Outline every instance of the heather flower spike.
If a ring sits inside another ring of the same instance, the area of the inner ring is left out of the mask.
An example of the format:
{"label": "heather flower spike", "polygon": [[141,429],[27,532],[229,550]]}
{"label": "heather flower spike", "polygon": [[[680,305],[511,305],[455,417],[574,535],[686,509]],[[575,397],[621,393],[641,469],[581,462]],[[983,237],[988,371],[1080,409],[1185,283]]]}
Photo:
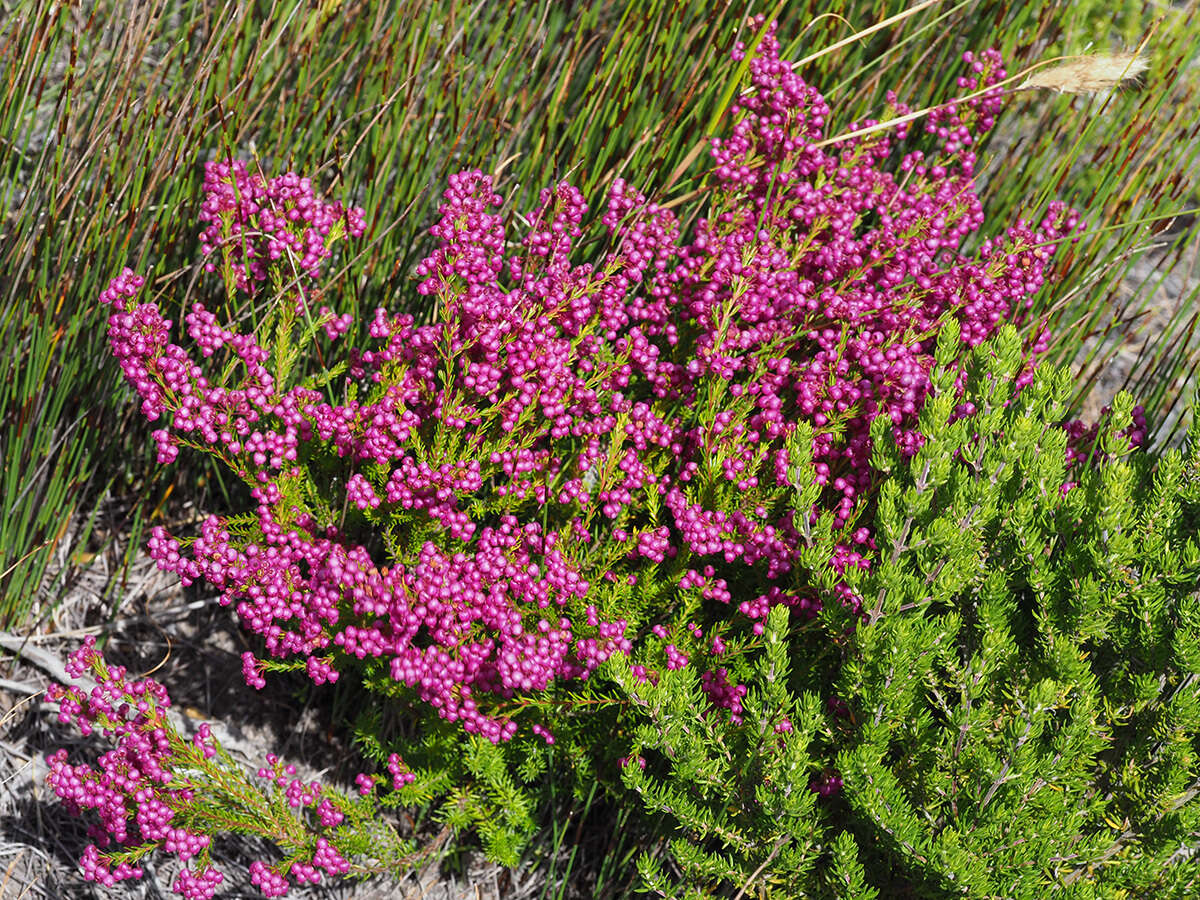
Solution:
{"label": "heather flower spike", "polygon": [[[95,842],[87,846],[80,861],[85,879],[106,886],[143,876],[139,861],[154,853],[177,857],[181,865],[172,890],[186,900],[209,900],[226,878],[209,860],[213,837],[232,831],[273,841],[284,854],[283,864],[255,860],[250,866],[251,881],[267,896],[283,896],[292,884],[344,877],[356,867],[342,851],[357,845],[352,836],[363,828],[363,813],[348,797],[315,781],[307,783],[296,777],[296,770],[269,754],[255,781],[219,746],[206,723],[189,739],[179,733],[167,711],[172,703],[164,687],[151,679],[128,681],[124,667],[107,665],[91,635],[67,661],[66,670],[73,679],[95,678],[94,688],[52,685],[46,696],[59,708],[59,722],[75,724],[84,735],[98,730],[116,746],[92,765],[70,765],[65,748],[49,755],[46,780],[52,791],[78,815],[90,810],[100,821],[88,829]],[[372,826],[380,857],[401,858],[412,849],[385,826]],[[415,777],[396,756],[388,765],[398,784],[409,784]],[[357,860],[363,868],[373,869],[376,860]]]}

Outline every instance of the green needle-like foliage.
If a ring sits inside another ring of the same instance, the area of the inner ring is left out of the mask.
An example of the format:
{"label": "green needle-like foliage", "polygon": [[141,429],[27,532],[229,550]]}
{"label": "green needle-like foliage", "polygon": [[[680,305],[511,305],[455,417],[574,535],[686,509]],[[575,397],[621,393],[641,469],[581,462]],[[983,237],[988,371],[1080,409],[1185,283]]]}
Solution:
{"label": "green needle-like foliage", "polygon": [[[740,726],[686,714],[703,701],[697,685],[683,673],[667,673],[655,688],[611,674],[637,700],[633,750],[647,765],[625,765],[624,781],[651,811],[669,813],[679,829],[670,850],[683,881],[670,879],[661,861],[642,858],[644,882],[663,896],[688,896],[688,890],[782,897],[1190,897],[1200,888],[1200,866],[1190,858],[1200,817],[1200,667],[1200,427],[1193,427],[1187,452],[1172,450],[1155,462],[1119,437],[1133,403],[1120,396],[1092,463],[1067,470],[1061,421],[1070,392],[1069,373],[1044,366],[1019,394],[1011,387],[1022,362],[1017,337],[1011,329],[973,353],[963,395],[954,388],[961,371],[945,366],[937,376],[940,389],[920,418],[927,443],[911,460],[890,452],[888,428],[876,428],[877,463],[890,470],[876,497],[878,559],[868,572],[849,573],[865,609],[830,673],[836,706],[821,704],[822,684],[789,674],[788,660],[811,653],[802,630],[781,607],[772,611]],[[844,785],[821,799],[809,789],[808,778],[831,764]],[[938,342],[943,365],[956,353],[952,328]],[[955,407],[974,402],[977,413],[956,419]],[[780,715],[787,715],[792,730],[778,732]]]}

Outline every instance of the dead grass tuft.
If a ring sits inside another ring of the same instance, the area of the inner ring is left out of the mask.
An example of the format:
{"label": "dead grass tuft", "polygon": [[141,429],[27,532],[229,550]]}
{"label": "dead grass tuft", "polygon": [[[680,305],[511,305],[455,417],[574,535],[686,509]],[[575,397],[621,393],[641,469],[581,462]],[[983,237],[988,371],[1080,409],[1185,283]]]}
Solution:
{"label": "dead grass tuft", "polygon": [[1036,72],[1020,85],[1016,90],[1050,89],[1062,93],[1096,93],[1116,88],[1135,79],[1148,68],[1148,60],[1137,52],[1128,52],[1113,54],[1101,54],[1079,57],[1068,57],[1066,62]]}

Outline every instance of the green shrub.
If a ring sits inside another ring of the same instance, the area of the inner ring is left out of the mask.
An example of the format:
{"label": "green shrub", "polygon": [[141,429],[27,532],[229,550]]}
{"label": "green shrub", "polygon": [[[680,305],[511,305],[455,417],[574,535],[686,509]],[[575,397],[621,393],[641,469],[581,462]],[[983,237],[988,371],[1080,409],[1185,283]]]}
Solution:
{"label": "green shrub", "polygon": [[[1200,887],[1200,869],[1192,857],[1200,827],[1200,589],[1200,427],[1193,425],[1187,452],[1170,451],[1157,461],[1130,448],[1118,432],[1130,422],[1131,400],[1123,394],[1103,429],[1093,464],[1066,471],[1061,420],[1070,391],[1069,373],[1044,366],[1018,395],[1011,388],[1020,366],[1019,346],[1010,330],[973,353],[964,395],[978,413],[957,420],[953,334],[948,328],[939,342],[937,388],[920,417],[927,444],[911,459],[901,459],[884,429],[876,429],[876,464],[890,471],[875,499],[879,558],[871,570],[849,575],[870,611],[831,656],[780,609],[773,611],[744,704],[748,731],[687,714],[703,697],[683,673],[669,673],[657,688],[622,682],[641,715],[628,752],[649,760],[645,770],[626,766],[625,781],[653,812],[669,812],[679,826],[671,851],[684,876],[675,884],[661,863],[642,857],[646,877],[663,895],[741,888],[775,897],[1192,897]],[[806,779],[818,759],[842,784],[820,800],[807,790]],[[836,536],[822,519],[810,529],[815,557],[830,549]],[[839,635],[851,624],[832,602],[821,618],[827,632]],[[781,735],[774,726],[782,711],[793,729]]]}

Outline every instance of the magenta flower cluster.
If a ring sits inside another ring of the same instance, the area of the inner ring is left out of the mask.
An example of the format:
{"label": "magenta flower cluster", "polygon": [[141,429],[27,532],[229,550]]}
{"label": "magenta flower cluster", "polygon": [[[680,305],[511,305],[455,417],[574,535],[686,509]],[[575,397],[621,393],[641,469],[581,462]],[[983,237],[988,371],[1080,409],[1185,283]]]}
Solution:
{"label": "magenta flower cluster", "polygon": [[[520,242],[509,241],[492,178],[475,170],[452,176],[432,234],[438,246],[417,268],[418,291],[433,307],[426,319],[379,308],[366,326],[371,345],[349,349],[344,389],[276,384],[267,348],[196,306],[185,322],[202,355],[232,353],[245,373],[235,385],[213,384],[186,351],[169,341],[170,322],[140,296],[141,278],[126,270],[105,291],[113,350],[151,418],[168,417],[156,438],[164,462],[184,443],[217,452],[253,487],[258,531],[248,540],[213,516],[189,546],[157,527],[149,546],[160,567],[217,589],[275,660],[298,659],[318,684],[358,660],[463,729],[498,742],[515,736],[522,702],[561,681],[586,682],[610,657],[625,657],[636,678],[655,681],[663,671],[696,665],[711,704],[739,721],[746,689],[731,678],[730,641],[757,633],[775,605],[811,619],[831,600],[857,611],[860,601],[845,584],[823,598],[809,586],[792,509],[794,464],[787,445],[799,421],[811,424],[815,479],[839,525],[853,526],[876,476],[870,465],[869,425],[883,415],[907,453],[922,446],[915,419],[929,391],[933,346],[942,323],[956,318],[968,347],[1028,313],[1058,243],[1078,229],[1074,212],[1054,204],[1040,223],[1017,222],[970,257],[960,247],[985,221],[974,185],[975,145],[998,111],[1003,70],[997,53],[967,54],[962,89],[982,96],[944,107],[926,121],[928,149],[895,154],[906,128],[825,144],[831,108],[783,59],[772,27],[749,62],[751,88],[735,104],[732,134],[712,140],[713,173],[694,233],[686,238],[675,215],[621,180],[613,184],[597,217],[568,183],[544,191]],[[326,256],[333,221],[343,215],[348,235],[363,231],[359,214],[313,200],[309,183],[290,174],[266,183],[232,162],[208,167],[205,245],[234,264],[243,289],[269,278],[274,265],[312,277]],[[870,528],[854,526],[828,565],[840,573],[870,565]],[[590,227],[608,242],[581,263],[576,246]],[[530,714],[529,732],[553,741],[553,723]],[[263,667],[248,657],[246,681],[260,687]]]}
{"label": "magenta flower cluster", "polygon": [[[106,676],[88,693],[77,687],[50,686],[46,697],[59,706],[58,722],[76,725],[85,736],[96,730],[116,746],[98,758],[98,769],[68,764],[65,748],[50,755],[47,783],[76,815],[90,809],[98,815],[100,823],[89,827],[89,835],[97,842],[88,847],[81,861],[85,878],[110,887],[120,880],[141,878],[142,868],[124,861],[111,866],[99,850],[148,842],[186,862],[209,848],[210,837],[174,825],[175,810],[192,799],[193,790],[176,776],[173,765],[176,753],[161,722],[161,710],[171,705],[164,688],[153,680],[127,681],[124,667],[99,668]],[[68,659],[67,672],[77,679],[101,662],[92,636]],[[181,876],[183,885],[219,885],[222,876],[204,867]],[[196,735],[195,748],[205,757],[211,750],[208,730]],[[189,890],[180,892],[188,898],[212,896],[212,892]]]}
{"label": "magenta flower cluster", "polygon": [[[205,163],[204,198],[200,213],[201,220],[208,223],[201,236],[201,249],[207,256],[225,251],[237,287],[252,294],[258,284],[267,280],[273,263],[296,288],[319,277],[323,265],[330,255],[329,238],[336,226],[342,227],[346,236],[357,237],[364,233],[366,224],[361,208],[345,208],[339,203],[323,203],[314,193],[311,180],[289,173],[266,181],[259,174],[250,174],[242,161]],[[219,271],[222,264],[211,260],[204,265],[207,272]]]}
{"label": "magenta flower cluster", "polygon": [[[90,635],[66,663],[67,674],[79,681],[86,673],[98,679],[92,689],[52,685],[46,695],[58,708],[58,722],[75,725],[85,735],[99,733],[115,746],[100,756],[95,767],[69,764],[65,748],[49,755],[47,784],[75,815],[90,811],[99,819],[87,829],[94,842],[87,846],[80,861],[85,879],[107,886],[144,875],[135,861],[156,850],[198,864],[181,868],[172,889],[187,900],[208,900],[225,879],[209,862],[212,829],[219,823],[225,831],[241,814],[264,820],[261,809],[237,810],[227,793],[215,799],[210,795],[215,785],[230,785],[229,773],[206,767],[218,753],[210,728],[203,724],[189,742],[180,737],[163,714],[171,702],[166,690],[152,679],[128,681],[124,667],[106,665]],[[289,873],[296,883],[318,882],[322,876],[339,877],[350,871],[350,864],[323,833],[341,824],[343,816],[322,784],[295,779],[295,769],[270,756],[258,775],[272,784],[293,810],[314,809],[316,840],[290,860]],[[290,883],[275,866],[256,860],[250,867],[251,880],[269,897],[285,894]],[[197,815],[197,804],[221,804],[217,817],[210,822]],[[264,826],[278,840],[278,823]],[[248,789],[245,795],[258,800],[262,795]]]}

